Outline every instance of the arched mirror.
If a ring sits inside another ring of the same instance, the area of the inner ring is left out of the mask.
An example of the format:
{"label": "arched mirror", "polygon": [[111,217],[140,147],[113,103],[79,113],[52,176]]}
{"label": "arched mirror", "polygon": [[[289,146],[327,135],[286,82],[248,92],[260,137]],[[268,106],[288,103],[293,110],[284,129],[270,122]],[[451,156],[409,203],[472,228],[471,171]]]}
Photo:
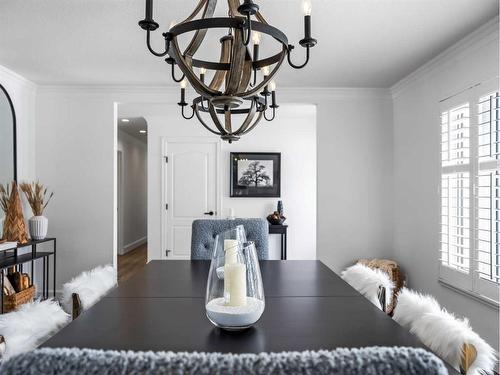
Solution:
{"label": "arched mirror", "polygon": [[[15,113],[12,101],[5,88],[0,84],[0,184],[5,185],[17,179],[16,145],[16,120]],[[0,207],[0,240],[2,236],[4,216],[4,211]]]}
{"label": "arched mirror", "polygon": [[17,179],[16,144],[16,117],[12,101],[8,93],[4,87],[0,84],[0,184],[4,185],[12,181]]}

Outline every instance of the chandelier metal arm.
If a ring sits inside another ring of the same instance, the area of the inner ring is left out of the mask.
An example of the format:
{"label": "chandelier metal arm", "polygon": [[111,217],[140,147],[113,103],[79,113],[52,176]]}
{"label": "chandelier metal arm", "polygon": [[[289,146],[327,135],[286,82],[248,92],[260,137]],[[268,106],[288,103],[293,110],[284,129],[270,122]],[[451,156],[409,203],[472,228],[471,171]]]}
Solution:
{"label": "chandelier metal arm", "polygon": [[263,115],[266,120],[269,121],[269,122],[274,120],[276,113],[276,108],[272,108],[272,117],[270,118],[269,119],[266,115],[267,110],[263,112]]}
{"label": "chandelier metal arm", "polygon": [[310,58],[310,46],[306,46],[306,59],[304,63],[300,65],[295,65],[291,60],[291,51],[295,48],[293,45],[289,45],[288,50],[287,56],[288,62],[291,67],[295,69],[301,69],[305,67],[308,63]]}
{"label": "chandelier metal arm", "polygon": [[200,105],[203,111],[208,111],[209,106],[210,104],[208,100],[207,101],[207,107],[204,106],[204,100],[205,100],[202,96],[201,98]]}
{"label": "chandelier metal arm", "polygon": [[251,15],[249,14],[247,14],[246,19],[246,21],[243,27],[242,31],[245,31],[246,28],[246,33],[244,34],[243,43],[243,44],[245,47],[249,45],[251,37],[252,32],[252,28]]}
{"label": "chandelier metal arm", "polygon": [[193,118],[195,114],[195,107],[193,104],[191,107],[193,111],[194,112],[190,115],[192,116],[186,116],[185,114],[185,110],[184,110],[186,106],[182,106],[182,108],[181,113],[183,118],[187,120],[189,120]]}
{"label": "chandelier metal arm", "polygon": [[176,83],[180,83],[185,77],[185,74],[182,74],[182,75],[178,80],[175,76],[175,63],[174,63],[172,64],[171,65],[171,74],[172,78]]}
{"label": "chandelier metal arm", "polygon": [[148,50],[154,55],[158,57],[164,57],[168,53],[170,46],[170,40],[164,34],[165,44],[165,51],[163,52],[157,52],[152,48],[150,38],[151,40],[151,35],[150,37],[151,31],[149,30],[147,30],[147,35],[146,39],[147,45]]}

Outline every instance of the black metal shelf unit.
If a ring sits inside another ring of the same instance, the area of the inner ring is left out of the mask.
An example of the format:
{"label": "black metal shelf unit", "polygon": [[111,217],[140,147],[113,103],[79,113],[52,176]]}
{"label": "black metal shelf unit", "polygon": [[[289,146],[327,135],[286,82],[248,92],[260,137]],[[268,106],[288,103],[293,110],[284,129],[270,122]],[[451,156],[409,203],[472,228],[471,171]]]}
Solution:
{"label": "black metal shelf unit", "polygon": [[[3,288],[4,276],[5,272],[8,268],[15,267],[16,271],[23,272],[23,265],[27,263],[31,263],[31,284],[32,286],[35,278],[35,261],[41,259],[43,260],[42,294],[42,299],[47,299],[49,296],[49,257],[53,255],[53,296],[56,297],[56,238],[46,238],[42,240],[31,240],[25,244],[18,244],[18,246],[7,249],[0,252],[0,266],[1,302],[1,313],[3,313],[3,296],[4,298]],[[54,245],[52,251],[37,251],[37,245],[50,242]],[[31,252],[18,255],[18,250],[27,248],[31,246]]]}

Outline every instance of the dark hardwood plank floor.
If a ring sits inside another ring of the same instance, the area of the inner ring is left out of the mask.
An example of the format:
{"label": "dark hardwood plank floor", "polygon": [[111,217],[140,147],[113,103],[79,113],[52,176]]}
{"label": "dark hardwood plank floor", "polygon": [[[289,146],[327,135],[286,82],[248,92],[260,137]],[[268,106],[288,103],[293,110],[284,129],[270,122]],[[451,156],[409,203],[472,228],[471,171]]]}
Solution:
{"label": "dark hardwood plank floor", "polygon": [[118,283],[122,282],[128,279],[135,273],[140,270],[146,265],[147,261],[147,243],[129,252],[124,255],[118,255]]}

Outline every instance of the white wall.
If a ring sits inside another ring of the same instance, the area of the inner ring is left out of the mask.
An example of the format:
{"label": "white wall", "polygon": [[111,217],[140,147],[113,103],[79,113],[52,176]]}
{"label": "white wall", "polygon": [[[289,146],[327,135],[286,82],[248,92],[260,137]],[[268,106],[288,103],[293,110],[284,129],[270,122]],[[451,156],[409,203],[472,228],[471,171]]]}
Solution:
{"label": "white wall", "polygon": [[[85,269],[101,264],[113,262],[116,240],[113,235],[115,210],[113,173],[115,168],[115,103],[155,103],[170,105],[178,100],[178,90],[153,87],[46,86],[39,88],[36,107],[37,125],[36,141],[37,173],[40,179],[54,188],[57,194],[48,212],[51,235],[58,237],[58,285]],[[391,103],[388,89],[282,89],[279,96],[280,103],[308,103],[317,105],[317,202],[317,257],[337,271],[358,258],[369,255],[374,257],[387,256],[391,245],[391,187],[390,179],[391,153],[391,131]],[[285,201],[285,209],[290,221],[294,218],[293,207],[298,203]],[[160,204],[153,207],[148,203],[148,211],[160,220]],[[183,127],[198,129],[196,122],[182,122]],[[176,121],[180,121],[176,107]]]}
{"label": "white wall", "polygon": [[496,19],[405,79],[393,88],[394,96],[394,238],[395,256],[405,269],[411,287],[432,294],[449,310],[469,318],[474,329],[498,350],[499,328],[498,310],[446,288],[438,282],[439,216],[440,204],[438,188],[439,184],[440,152],[440,136],[439,101],[468,87],[498,76],[498,56],[499,52],[498,27],[498,19]]}
{"label": "white wall", "polygon": [[392,257],[392,116],[391,97],[383,90],[359,90],[336,97],[318,104],[318,152],[318,258],[337,272],[361,258],[383,258]]}
{"label": "white wall", "polygon": [[[277,200],[282,199],[288,226],[288,259],[316,259],[316,108],[312,105],[281,105],[277,118],[271,123],[264,121],[249,134],[233,144],[222,143],[221,171],[222,177],[222,210],[219,217],[227,217],[229,208],[234,208],[237,217],[257,217],[264,218],[270,213],[276,210]],[[188,122],[180,118],[178,106],[160,106],[151,110],[154,114],[142,113],[148,120],[149,164],[149,218],[148,222],[149,259],[162,259],[165,251],[160,247],[161,223],[158,219],[161,214],[161,195],[162,141],[164,137],[200,136],[213,137],[194,120]],[[229,198],[230,152],[281,152],[281,198]],[[271,235],[270,240],[270,251],[272,259],[279,259],[279,236]]]}
{"label": "white wall", "polygon": [[115,148],[115,120],[113,100],[106,95],[54,89],[41,90],[37,98],[36,113],[37,124],[36,141],[36,168],[39,179],[53,188],[56,193],[46,214],[49,219],[49,233],[57,238],[58,243],[57,262],[57,280],[58,286],[83,271],[99,265],[113,263],[114,246],[113,219],[115,215],[114,194]]}
{"label": "white wall", "polygon": [[[17,172],[18,181],[31,181],[35,179],[35,111],[36,89],[35,84],[12,71],[0,66],[0,83],[7,91],[13,103],[16,119],[17,145]],[[32,216],[31,209],[23,198],[24,214],[26,219]],[[3,230],[3,212],[0,212],[0,237]],[[0,183],[6,183],[10,181],[0,181]]]}
{"label": "white wall", "polygon": [[146,242],[147,236],[147,144],[118,129],[118,139],[117,148],[122,154],[122,232],[123,248],[117,250],[120,255],[124,254],[129,251]]}

